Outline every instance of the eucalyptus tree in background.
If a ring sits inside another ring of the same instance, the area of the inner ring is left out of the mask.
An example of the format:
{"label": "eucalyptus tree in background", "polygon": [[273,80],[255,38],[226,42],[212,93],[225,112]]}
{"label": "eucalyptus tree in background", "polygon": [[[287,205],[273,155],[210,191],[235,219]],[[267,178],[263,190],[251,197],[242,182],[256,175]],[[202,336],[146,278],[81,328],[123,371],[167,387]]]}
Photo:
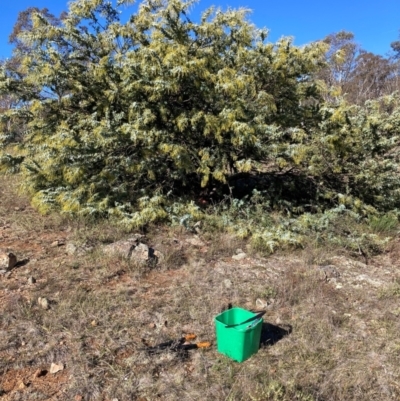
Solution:
{"label": "eucalyptus tree in background", "polygon": [[398,63],[393,60],[393,58],[380,56],[364,50],[357,43],[353,33],[345,31],[343,31],[328,35],[323,41],[330,46],[326,54],[326,66],[316,76],[325,82],[330,91],[326,92],[326,100],[332,102],[336,98],[345,97],[348,102],[361,105],[368,100],[376,99],[381,96],[388,95],[399,89],[398,82]]}

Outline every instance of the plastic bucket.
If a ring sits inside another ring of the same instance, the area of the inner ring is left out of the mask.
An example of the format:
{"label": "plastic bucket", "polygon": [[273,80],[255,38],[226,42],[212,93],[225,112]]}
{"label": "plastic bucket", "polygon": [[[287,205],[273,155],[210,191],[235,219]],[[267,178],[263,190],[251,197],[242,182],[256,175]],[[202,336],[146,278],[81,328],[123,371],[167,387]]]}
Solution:
{"label": "plastic bucket", "polygon": [[257,314],[241,308],[232,308],[223,312],[215,317],[216,334],[217,342],[217,351],[239,362],[243,362],[258,351],[259,347],[263,320],[261,317],[253,320],[250,319],[257,315]]}

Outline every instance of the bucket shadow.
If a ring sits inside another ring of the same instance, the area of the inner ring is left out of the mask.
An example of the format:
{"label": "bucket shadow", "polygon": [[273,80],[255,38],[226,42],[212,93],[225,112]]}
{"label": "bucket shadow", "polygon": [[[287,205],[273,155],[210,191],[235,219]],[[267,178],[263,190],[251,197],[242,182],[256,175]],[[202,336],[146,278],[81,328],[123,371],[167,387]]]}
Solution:
{"label": "bucket shadow", "polygon": [[19,261],[15,264],[14,268],[17,268],[22,267],[29,263],[30,260],[28,259],[24,259],[20,261]]}
{"label": "bucket shadow", "polygon": [[292,332],[292,325],[285,325],[284,327],[280,327],[272,324],[264,322],[262,328],[260,340],[260,348],[267,346],[272,346]]}

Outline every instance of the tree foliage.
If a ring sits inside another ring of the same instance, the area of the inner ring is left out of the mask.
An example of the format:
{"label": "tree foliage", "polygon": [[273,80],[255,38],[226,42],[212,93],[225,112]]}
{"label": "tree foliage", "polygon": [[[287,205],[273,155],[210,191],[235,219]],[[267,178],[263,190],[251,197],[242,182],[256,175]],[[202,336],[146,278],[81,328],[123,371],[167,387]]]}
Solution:
{"label": "tree foliage", "polygon": [[[332,83],[322,84],[326,70],[327,43],[319,42],[300,48],[284,38],[274,44],[267,42],[267,31],[257,29],[247,19],[248,9],[222,11],[212,8],[203,12],[200,22],[193,22],[188,15],[194,0],[144,0],[126,23],[119,21],[119,7],[127,7],[131,1],[119,1],[116,7],[106,0],[74,0],[63,19],[56,19],[46,12],[31,8],[24,21],[24,29],[15,29],[15,56],[19,61],[15,69],[3,64],[0,74],[0,94],[15,97],[22,104],[4,111],[3,118],[10,121],[23,121],[24,133],[19,148],[8,154],[4,149],[1,158],[3,169],[20,167],[35,205],[44,212],[56,208],[68,213],[98,214],[116,217],[130,228],[177,214],[201,215],[193,202],[200,192],[214,187],[222,193],[237,183],[236,177],[253,177],[261,188],[268,206],[291,213],[320,212],[341,204],[365,214],[398,207],[399,191],[397,142],[400,122],[398,97],[394,95],[359,106],[350,105],[338,96],[333,103],[324,99]],[[339,55],[329,56],[340,64]]]}

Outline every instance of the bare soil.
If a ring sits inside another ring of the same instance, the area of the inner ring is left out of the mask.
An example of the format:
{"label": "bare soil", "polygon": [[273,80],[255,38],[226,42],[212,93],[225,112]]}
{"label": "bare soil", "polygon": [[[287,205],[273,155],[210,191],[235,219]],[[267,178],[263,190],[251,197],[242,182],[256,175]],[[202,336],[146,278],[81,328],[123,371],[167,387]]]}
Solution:
{"label": "bare soil", "polygon": [[[129,236],[106,222],[96,224],[54,216],[40,216],[16,190],[18,183],[17,178],[3,177],[0,181],[0,248],[12,250],[21,262],[8,273],[0,274],[0,399],[5,401],[28,400],[148,400],[305,400],[400,400],[400,279],[398,238],[394,236],[385,252],[367,261],[349,256],[344,249],[313,248],[263,257],[252,252],[245,243],[223,234],[199,234],[205,246],[190,245],[186,240],[194,235],[181,229],[154,227],[147,234],[147,243],[162,252],[166,258],[156,266],[142,266],[123,258],[106,256],[101,250],[103,245]],[[213,318],[230,304],[253,310],[266,309],[260,348],[257,354],[240,364],[218,353],[216,348]],[[169,340],[178,340],[186,333],[195,333],[198,341],[211,341],[212,347],[179,352],[167,348],[151,354],[147,348]],[[71,242],[85,251],[69,255],[66,248]],[[43,309],[38,303],[39,296],[49,299],[49,309]],[[65,369],[53,374],[49,371],[52,363],[61,364]],[[233,260],[240,247],[247,255],[243,260]],[[29,284],[29,277],[34,277],[36,282]]]}

